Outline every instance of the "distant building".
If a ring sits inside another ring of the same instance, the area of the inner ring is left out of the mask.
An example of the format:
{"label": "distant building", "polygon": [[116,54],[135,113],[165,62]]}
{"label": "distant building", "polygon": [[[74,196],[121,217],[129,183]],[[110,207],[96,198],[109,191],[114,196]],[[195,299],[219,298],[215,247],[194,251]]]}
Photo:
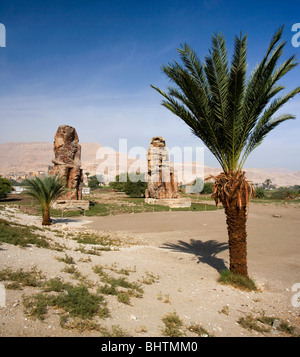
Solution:
{"label": "distant building", "polygon": [[13,186],[14,191],[13,189],[12,193],[17,194],[19,194],[23,192],[24,191],[26,191],[26,187],[20,186]]}

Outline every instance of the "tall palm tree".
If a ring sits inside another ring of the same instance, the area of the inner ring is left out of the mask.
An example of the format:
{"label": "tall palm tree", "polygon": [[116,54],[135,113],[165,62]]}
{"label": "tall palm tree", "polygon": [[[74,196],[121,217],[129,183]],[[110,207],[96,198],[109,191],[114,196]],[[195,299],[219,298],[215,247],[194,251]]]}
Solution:
{"label": "tall palm tree", "polygon": [[26,179],[26,194],[30,195],[30,196],[35,198],[40,204],[42,208],[42,217],[43,215],[42,225],[50,225],[50,207],[52,203],[66,191],[65,184],[64,180],[57,176],[47,176],[43,179],[36,177],[33,179]]}
{"label": "tall palm tree", "polygon": [[281,56],[286,43],[282,42],[283,26],[275,32],[272,38],[266,53],[261,62],[256,66],[247,80],[246,74],[247,36],[236,36],[235,40],[232,60],[229,67],[225,38],[220,34],[212,36],[212,48],[202,63],[194,52],[186,43],[178,49],[183,65],[175,62],[162,67],[163,71],[176,87],[168,87],[167,93],[153,86],[164,98],[161,104],[179,117],[190,127],[193,134],[200,138],[217,159],[223,171],[214,178],[213,196],[217,204],[222,203],[224,207],[227,221],[229,246],[230,270],[239,275],[248,276],[247,267],[246,227],[247,211],[250,198],[254,191],[250,183],[246,178],[243,166],[250,153],[261,144],[266,135],[281,123],[290,119],[295,119],[294,115],[284,114],[274,117],[275,113],[290,99],[300,92],[300,86],[280,97],[275,96],[285,88],[277,83],[281,78],[297,65],[294,55],[277,65]]}

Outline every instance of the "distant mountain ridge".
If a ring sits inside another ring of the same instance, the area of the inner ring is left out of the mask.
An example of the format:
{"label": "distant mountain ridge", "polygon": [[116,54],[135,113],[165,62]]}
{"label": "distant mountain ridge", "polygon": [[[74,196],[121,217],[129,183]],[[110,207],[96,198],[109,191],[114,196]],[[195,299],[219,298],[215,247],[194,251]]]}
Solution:
{"label": "distant mountain ridge", "polygon": [[[48,171],[48,166],[52,166],[52,159],[54,158],[53,143],[43,142],[30,142],[28,143],[14,142],[8,143],[0,144],[0,175],[4,175],[26,173],[34,171]],[[95,174],[99,166],[107,166],[112,177],[119,173],[118,166],[116,168],[116,162],[120,164],[120,172],[126,171],[126,167],[139,168],[141,172],[147,172],[147,162],[138,159],[129,157],[124,153],[120,153],[104,147],[98,143],[80,143],[82,148],[82,167],[85,172],[89,172],[91,176]],[[267,179],[271,179],[273,184],[280,186],[300,185],[300,172],[280,168],[270,169],[264,169],[250,168],[246,170],[248,179],[255,183],[262,183]],[[220,172],[221,168],[213,168],[204,166],[204,175],[216,174]],[[189,182],[195,178],[191,172],[185,176],[184,181]],[[196,163],[186,163],[186,167],[192,167]],[[175,163],[175,169],[178,171],[181,164]],[[196,164],[198,168],[202,165]]]}

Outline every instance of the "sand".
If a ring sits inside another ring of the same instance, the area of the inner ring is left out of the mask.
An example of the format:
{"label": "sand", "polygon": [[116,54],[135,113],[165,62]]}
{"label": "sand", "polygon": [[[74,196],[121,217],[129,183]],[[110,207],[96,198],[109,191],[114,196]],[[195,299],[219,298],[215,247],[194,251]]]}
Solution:
{"label": "sand", "polygon": [[[164,327],[162,319],[166,314],[175,312],[183,322],[181,330],[186,336],[197,336],[188,330],[189,325],[198,324],[204,327],[212,336],[287,336],[287,334],[276,329],[263,333],[243,328],[237,321],[241,318],[249,315],[258,316],[263,314],[285,320],[298,329],[300,328],[300,309],[295,302],[295,284],[300,282],[300,222],[299,218],[300,206],[295,204],[282,205],[266,204],[251,204],[247,225],[248,239],[248,263],[249,275],[259,287],[259,291],[248,292],[218,283],[219,270],[228,267],[228,255],[226,221],[223,210],[200,212],[162,212],[131,214],[101,217],[83,217],[76,219],[57,219],[51,228],[64,234],[58,238],[51,230],[47,233],[52,239],[66,246],[63,252],[31,246],[24,248],[4,243],[0,246],[0,270],[10,266],[14,271],[20,268],[30,270],[34,265],[49,278],[58,276],[65,280],[77,281],[61,270],[65,265],[56,257],[72,256],[76,263],[76,268],[97,285],[100,279],[93,271],[93,266],[97,265],[131,269],[128,281],[141,281],[149,275],[156,277],[151,285],[142,284],[144,293],[142,298],[131,298],[131,306],[118,301],[115,296],[106,296],[111,317],[96,321],[108,329],[116,325],[131,336],[162,336]],[[81,331],[63,328],[59,324],[59,309],[50,308],[44,321],[35,320],[25,314],[22,297],[38,292],[37,288],[25,287],[21,290],[5,290],[6,294],[5,306],[0,307],[0,336],[101,336],[97,331]],[[76,251],[77,243],[65,234],[71,232],[75,233],[81,231],[97,231],[120,239],[126,243],[117,250],[102,252],[101,256],[89,255]],[[0,217],[42,227],[40,217],[23,214],[10,208],[0,212]]]}

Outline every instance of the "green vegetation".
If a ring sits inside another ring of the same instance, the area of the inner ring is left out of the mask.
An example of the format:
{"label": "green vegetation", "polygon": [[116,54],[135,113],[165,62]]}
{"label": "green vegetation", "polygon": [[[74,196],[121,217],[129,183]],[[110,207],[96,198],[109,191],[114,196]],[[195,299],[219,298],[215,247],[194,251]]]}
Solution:
{"label": "green vegetation", "polygon": [[5,198],[9,192],[10,193],[13,189],[13,183],[9,180],[2,177],[0,177],[0,199]]}
{"label": "green vegetation", "polygon": [[17,289],[21,289],[26,286],[34,287],[38,287],[42,286],[43,281],[44,277],[41,271],[37,271],[36,267],[33,267],[30,271],[26,272],[22,269],[16,270],[18,271],[14,271],[10,268],[7,268],[1,271],[0,272],[0,281],[7,281],[11,283],[6,283],[5,286],[7,289],[11,289],[13,290]]}
{"label": "green vegetation", "polygon": [[273,199],[286,200],[290,200],[294,199],[299,196],[299,189],[298,191],[291,187],[281,187],[271,193],[271,198]]}
{"label": "green vegetation", "polygon": [[50,248],[50,245],[46,238],[39,235],[33,232],[36,228],[32,226],[27,226],[16,223],[10,222],[0,218],[0,241],[2,242],[20,246],[22,247],[26,247],[31,244],[32,244],[38,247]]}
{"label": "green vegetation", "polygon": [[255,197],[260,198],[258,199],[264,198],[266,197],[266,193],[264,188],[263,187],[259,187],[255,189]]}
{"label": "green vegetation", "polygon": [[[89,210],[85,211],[85,216],[103,216],[112,215],[133,213],[152,212],[175,211],[205,211],[216,210],[218,209],[215,205],[199,202],[192,202],[191,207],[187,208],[171,208],[167,206],[147,204],[143,198],[118,198],[118,202],[107,203],[105,202],[93,202],[90,206]],[[82,211],[71,211],[67,212],[64,212],[64,217],[74,217],[82,215]],[[51,210],[51,215],[55,217],[56,216],[61,216],[61,211]],[[197,199],[202,200],[202,198],[197,196]]]}
{"label": "green vegetation", "polygon": [[196,334],[200,337],[205,336],[210,337],[214,336],[210,334],[209,333],[202,325],[198,324],[192,324],[192,325],[188,327],[188,330]]}
{"label": "green vegetation", "polygon": [[26,194],[32,197],[40,203],[42,210],[42,215],[43,219],[42,224],[45,225],[51,225],[50,218],[50,207],[52,203],[66,191],[65,184],[64,180],[57,176],[47,176],[43,179],[36,177],[33,179],[26,179]]}
{"label": "green vegetation", "polygon": [[50,291],[57,292],[62,292],[64,289],[64,284],[61,278],[55,277],[57,278],[52,278],[48,280],[44,283],[43,288],[45,292],[52,292]]}
{"label": "green vegetation", "polygon": [[57,260],[61,262],[63,262],[67,264],[75,264],[75,262],[73,258],[74,257],[68,256],[66,253],[64,258],[58,257],[56,257]]}
{"label": "green vegetation", "polygon": [[[82,319],[92,319],[95,315],[103,318],[108,316],[108,310],[102,296],[98,294],[93,294],[88,291],[87,287],[82,285],[78,286],[74,286],[68,283],[58,285],[58,283],[52,284],[47,284],[44,292],[25,297],[23,301],[25,308],[27,314],[32,317],[44,320],[49,307],[56,307],[62,310],[62,312],[71,317],[78,317]],[[60,294],[49,294],[52,285],[56,293],[59,286]]]}
{"label": "green vegetation", "polygon": [[92,249],[87,249],[82,245],[79,246],[79,247],[74,250],[77,251],[78,251],[84,254],[90,255],[94,255],[99,256],[101,255],[101,251],[104,250],[98,247],[97,248],[95,247],[90,248]]}
{"label": "green vegetation", "polygon": [[75,329],[79,331],[79,332],[90,331],[97,331],[102,334],[100,335],[103,337],[131,337],[127,332],[123,330],[120,326],[116,325],[112,325],[110,330],[106,328],[101,326],[95,322],[91,320],[84,320],[76,318],[73,318],[71,321],[66,315],[62,315],[61,318],[60,325],[62,328],[69,329]]}
{"label": "green vegetation", "polygon": [[256,192],[255,197],[252,202],[272,203],[270,202],[279,203],[300,203],[300,188],[298,185],[286,187],[282,187],[269,189],[265,188],[266,185],[263,185],[256,188],[255,191]]}
{"label": "green vegetation", "polygon": [[[99,185],[99,180],[98,180],[96,175],[92,175],[94,176],[90,176],[88,180],[88,188],[89,186],[91,190],[99,189],[97,188],[101,187]],[[86,175],[88,174],[87,172]]]}
{"label": "green vegetation", "polygon": [[92,233],[88,233],[90,234],[80,234],[79,236],[75,236],[73,239],[77,241],[78,243],[87,244],[100,245],[102,246],[101,250],[111,250],[111,246],[118,246],[122,243],[119,239],[115,238],[113,239],[108,235],[103,236]]}
{"label": "green vegetation", "polygon": [[150,285],[159,281],[159,276],[153,274],[153,273],[146,271],[145,274],[145,276],[142,276],[142,280],[139,281],[142,283],[148,285]]}
{"label": "green vegetation", "polygon": [[200,337],[213,337],[213,335],[208,332],[203,326],[198,323],[193,323],[188,326],[184,326],[183,322],[180,318],[175,311],[173,313],[169,313],[165,315],[162,319],[162,320],[165,325],[164,329],[163,329],[162,333],[164,336],[173,337],[185,337],[186,335],[186,330],[193,333]]}
{"label": "green vegetation", "polygon": [[[114,272],[121,275],[129,276],[130,273],[136,272],[136,265],[135,267],[131,269],[132,268],[123,268],[119,269],[117,266],[117,263],[114,263],[110,266],[100,267],[100,269],[106,269]],[[99,272],[100,275],[102,275],[102,272]],[[98,269],[96,268],[95,268],[96,270]]]}
{"label": "green vegetation", "polygon": [[181,319],[179,317],[176,312],[172,312],[174,313],[169,313],[162,318],[163,323],[165,324],[165,328],[163,329],[162,333],[164,336],[173,337],[181,337],[185,336],[185,334],[182,328],[183,328],[183,323]]}
{"label": "green vegetation", "polygon": [[203,188],[202,192],[200,193],[205,194],[212,194],[213,192],[213,183],[211,182],[205,182]]}
{"label": "green vegetation", "polygon": [[[10,267],[0,271],[0,281],[5,281],[5,287],[8,289],[22,289],[25,287],[39,288],[40,292],[28,295],[23,297],[24,312],[34,319],[44,320],[47,316],[49,309],[54,308],[60,310],[60,326],[69,329],[76,329],[80,331],[89,330],[95,330],[100,332],[102,336],[109,337],[128,337],[129,335],[118,326],[114,325],[109,329],[102,327],[93,319],[97,317],[102,319],[109,317],[109,312],[107,307],[107,303],[99,292],[94,293],[90,292],[88,286],[83,283],[76,285],[70,283],[66,283],[60,278],[56,277],[47,280],[43,274],[34,267],[29,271],[25,272],[22,268],[14,272]],[[119,300],[128,303],[125,297],[121,296]],[[124,282],[119,285],[126,285]]]}
{"label": "green vegetation", "polygon": [[243,290],[252,291],[256,291],[257,289],[254,282],[249,277],[236,274],[233,273],[229,270],[225,270],[223,271],[222,271],[218,280],[218,282],[219,282],[226,285],[231,285],[235,287]]}
{"label": "green vegetation", "polygon": [[134,174],[122,173],[124,174],[117,175],[116,178],[115,182],[110,182],[110,187],[118,191],[124,192],[130,197],[135,198],[144,197],[145,195],[145,191],[147,187],[147,185],[144,178],[144,174]]}
{"label": "green vegetation", "polygon": [[0,218],[0,242],[16,245],[22,247],[27,247],[30,245],[34,245],[40,248],[54,249],[55,250],[62,251],[63,247],[57,243],[50,244],[50,240],[45,237],[40,230],[40,228],[33,226],[28,226],[13,222],[8,221]]}
{"label": "green vegetation", "polygon": [[130,282],[124,277],[114,277],[104,272],[104,269],[110,269],[99,265],[93,267],[93,269],[96,274],[100,276],[100,281],[105,284],[98,288],[98,292],[107,295],[113,295],[117,297],[118,301],[128,305],[130,305],[130,298],[133,297],[138,298],[142,298],[143,294],[143,290],[140,284],[136,282]]}
{"label": "green vegetation", "polygon": [[111,330],[105,329],[107,328],[103,328],[99,331],[101,332],[103,337],[131,337],[129,334],[117,325],[112,325]]}
{"label": "green vegetation", "polygon": [[252,316],[254,315],[249,314],[244,317],[240,318],[237,322],[244,328],[250,330],[254,330],[261,333],[267,333],[271,332],[272,328],[279,332],[283,332],[287,334],[292,336],[296,336],[295,333],[295,327],[291,325],[285,321],[283,321],[277,317],[271,317],[267,316],[263,313],[257,317]]}

